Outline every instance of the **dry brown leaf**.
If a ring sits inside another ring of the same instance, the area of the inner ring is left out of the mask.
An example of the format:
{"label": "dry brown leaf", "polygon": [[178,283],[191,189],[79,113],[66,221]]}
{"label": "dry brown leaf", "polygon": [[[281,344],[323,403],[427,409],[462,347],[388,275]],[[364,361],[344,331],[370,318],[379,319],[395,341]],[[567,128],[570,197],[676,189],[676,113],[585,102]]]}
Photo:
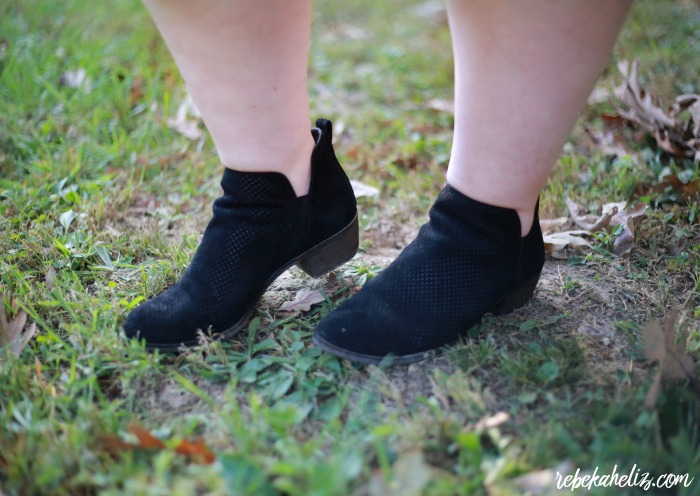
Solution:
{"label": "dry brown leaf", "polygon": [[[618,68],[624,77],[624,81],[615,91],[617,97],[626,108],[618,108],[618,115],[630,122],[636,124],[654,137],[659,148],[676,157],[700,159],[700,95],[681,95],[676,98],[668,113],[655,103],[651,94],[640,87],[638,77],[638,63],[624,60],[618,63]],[[683,114],[687,111],[690,118],[686,121]]]}
{"label": "dry brown leaf", "polygon": [[630,154],[626,147],[623,139],[619,136],[609,131],[603,132],[587,130],[587,133],[590,137],[598,149],[605,155],[609,157],[623,157]]}
{"label": "dry brown leaf", "polygon": [[610,220],[618,211],[603,213],[600,217],[590,214],[583,214],[584,208],[572,200],[567,195],[566,199],[566,203],[572,220],[576,226],[589,232],[594,232],[602,230],[610,224]]}
{"label": "dry brown leaf", "polygon": [[51,291],[53,290],[56,276],[56,271],[53,266],[50,266],[46,273],[45,278],[46,290],[50,292]]}
{"label": "dry brown leaf", "polygon": [[648,207],[646,204],[640,203],[633,207],[627,208],[626,202],[614,202],[603,205],[601,215],[597,216],[583,213],[583,207],[567,197],[566,201],[569,212],[574,223],[583,230],[590,232],[594,232],[602,230],[611,226],[615,226],[619,225],[623,227],[623,232],[617,236],[614,242],[613,253],[620,256],[628,253],[634,245],[635,219],[644,215]]}
{"label": "dry brown leaf", "polygon": [[116,458],[124,451],[134,450],[137,446],[133,444],[127,442],[118,436],[114,435],[105,435],[98,438],[101,444],[107,453],[109,453],[112,457]]}
{"label": "dry brown leaf", "polygon": [[481,430],[490,429],[498,426],[510,420],[510,414],[501,411],[496,413],[493,415],[485,417],[479,420],[474,426],[474,430],[480,431]]}
{"label": "dry brown leaf", "polygon": [[0,363],[9,351],[16,356],[19,356],[22,351],[36,332],[36,325],[33,323],[25,327],[27,316],[25,310],[20,310],[11,321],[7,318],[4,306],[3,299],[0,299]]}
{"label": "dry brown leaf", "polygon": [[672,107],[671,115],[675,117],[685,111],[689,113],[691,118],[687,124],[683,136],[686,141],[686,144],[695,149],[695,154],[693,158],[696,162],[700,160],[700,95],[694,94],[686,94],[677,97]]}
{"label": "dry brown leaf", "polygon": [[610,221],[610,225],[622,225],[623,231],[614,241],[613,253],[617,255],[623,255],[629,252],[634,244],[635,232],[635,219],[644,215],[648,207],[645,203],[640,203],[633,207],[625,208],[625,202],[617,204],[607,204],[602,208],[605,213],[606,207],[615,212]]}
{"label": "dry brown leaf", "polygon": [[147,429],[136,422],[132,422],[128,427],[128,431],[136,437],[138,442],[137,447],[143,449],[161,449],[165,447],[165,445],[161,440],[157,438]]}
{"label": "dry brown leaf", "polygon": [[[158,450],[167,449],[166,444],[155,436],[146,428],[135,422],[131,422],[127,429],[136,439],[136,443],[124,441],[121,437],[114,435],[101,436],[101,441],[106,451],[116,458],[121,452],[138,449],[145,450]],[[206,445],[202,439],[197,439],[193,441],[184,439],[172,450],[176,453],[187,457],[193,462],[199,464],[210,464],[215,461],[216,456]]]}
{"label": "dry brown leaf", "polygon": [[628,106],[628,110],[618,110],[621,116],[630,121],[636,122],[652,133],[659,128],[669,128],[674,126],[675,122],[669,115],[653,102],[652,95],[641,88],[639,84],[638,75],[638,60],[631,63],[625,59],[618,62],[618,69],[626,79],[623,82],[615,91],[617,98]]}
{"label": "dry brown leaf", "polygon": [[62,86],[71,88],[80,89],[86,93],[89,93],[91,89],[91,83],[84,68],[79,68],[75,70],[68,70],[61,75],[59,81],[59,85]]}
{"label": "dry brown leaf", "polygon": [[626,126],[627,122],[624,118],[616,114],[609,114],[601,113],[600,117],[603,125],[600,131],[584,127],[586,133],[601,152],[607,156],[616,157],[628,156],[630,152],[627,148],[627,143],[620,131]]}
{"label": "dry brown leaf", "polygon": [[676,335],[675,331],[675,327],[678,317],[677,312],[673,311],[668,317],[664,325],[664,337],[666,354],[666,358],[662,363],[662,373],[664,379],[688,379],[692,380],[694,377],[694,364],[693,360],[685,350],[687,341],[687,337],[686,333],[681,333],[680,340],[677,346],[675,340]]}
{"label": "dry brown leaf", "polygon": [[286,312],[309,311],[312,305],[325,301],[325,297],[317,290],[305,288],[297,292],[297,293],[293,301],[286,301],[279,307],[279,311]]}
{"label": "dry brown leaf", "polygon": [[44,382],[44,378],[42,370],[43,367],[41,362],[40,362],[38,358],[35,358],[35,371],[37,379],[40,382]]}
{"label": "dry brown leaf", "polygon": [[662,328],[657,321],[650,322],[641,329],[641,335],[644,347],[644,354],[647,359],[653,361],[662,361],[666,354],[665,345],[665,341]]}
{"label": "dry brown leaf", "polygon": [[130,107],[135,107],[144,95],[144,89],[143,91],[144,81],[144,77],[138,73],[134,79],[131,85],[130,92]]}
{"label": "dry brown leaf", "polygon": [[700,195],[700,180],[691,181],[687,183],[683,183],[678,176],[670,174],[663,177],[662,181],[653,186],[651,190],[658,193],[662,193],[669,187],[681,193],[678,201],[689,201]]}
{"label": "dry brown leaf", "polygon": [[660,369],[655,375],[644,401],[643,404],[646,408],[651,408],[657,403],[658,397],[661,392],[662,388],[662,375]]}
{"label": "dry brown leaf", "polygon": [[610,89],[600,86],[596,86],[592,91],[588,99],[587,104],[595,104],[599,103],[608,102],[610,99],[611,94]]}
{"label": "dry brown leaf", "polygon": [[569,217],[561,217],[553,219],[539,219],[540,228],[544,236],[545,235],[554,232],[569,225],[570,221]]}
{"label": "dry brown leaf", "polygon": [[179,106],[177,110],[175,118],[168,120],[168,126],[187,138],[191,140],[199,139],[202,135],[202,131],[198,128],[198,119],[191,119],[187,117],[191,115],[198,118],[199,114],[189,93],[187,96]]}
{"label": "dry brown leaf", "polygon": [[571,245],[577,247],[582,246],[591,247],[590,243],[580,236],[590,235],[590,232],[586,230],[571,230],[569,231],[551,233],[543,237],[546,252],[554,258],[569,258],[564,255],[559,255],[565,248]]}
{"label": "dry brown leaf", "polygon": [[426,102],[427,108],[433,110],[446,113],[453,114],[455,110],[454,101],[450,100],[434,98]]}
{"label": "dry brown leaf", "polygon": [[356,198],[363,197],[371,197],[380,195],[380,190],[374,187],[355,180],[350,181],[354,193]]}
{"label": "dry brown leaf", "polygon": [[189,457],[194,462],[200,464],[212,464],[216,459],[216,455],[209,449],[201,438],[193,441],[190,441],[186,439],[181,441],[175,449],[174,451],[179,454]]}
{"label": "dry brown leaf", "polygon": [[687,339],[686,333],[681,333],[679,345],[675,343],[676,334],[675,329],[678,316],[674,310],[667,318],[663,326],[657,321],[650,322],[641,330],[641,334],[644,347],[644,354],[647,359],[658,362],[659,366],[656,375],[644,401],[646,408],[655,405],[662,388],[662,380],[681,380],[686,379],[694,383],[695,378],[694,363],[692,358],[685,350]]}

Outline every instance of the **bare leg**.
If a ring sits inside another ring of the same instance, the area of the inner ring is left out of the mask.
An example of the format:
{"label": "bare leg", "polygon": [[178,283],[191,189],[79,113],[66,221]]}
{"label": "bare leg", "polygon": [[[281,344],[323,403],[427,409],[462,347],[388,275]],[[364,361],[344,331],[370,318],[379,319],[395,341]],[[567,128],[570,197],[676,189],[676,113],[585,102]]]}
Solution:
{"label": "bare leg", "polygon": [[454,140],[447,178],[449,184],[467,196],[488,204],[515,209],[519,214],[523,236],[529,232],[539,191],[544,184],[581,109],[607,60],[630,4],[630,0],[531,0],[525,1],[447,0],[455,61],[455,119]]}
{"label": "bare leg", "polygon": [[353,257],[359,244],[356,203],[351,184],[336,158],[332,146],[332,124],[323,118],[317,121],[318,132],[311,133],[308,111],[307,76],[310,27],[310,0],[145,0],[175,59],[214,140],[225,169],[221,182],[223,194],[214,201],[211,219],[189,266],[179,281],[159,295],[134,309],[126,318],[122,327],[127,338],[143,340],[148,348],[172,352],[198,343],[200,333],[221,337],[233,336],[246,327],[261,295],[278,275],[295,264],[314,278],[326,273]]}
{"label": "bare leg", "polygon": [[306,195],[309,185],[309,161],[314,144],[309,129],[310,125],[307,90],[307,71],[310,34],[311,1],[270,0],[262,3],[251,0],[144,0],[146,5],[170,49],[207,127],[211,134],[222,162],[228,168],[248,172],[276,171],[286,174],[298,196]]}
{"label": "bare leg", "polygon": [[448,0],[448,13],[453,36],[456,67],[455,136],[446,185],[431,208],[429,219],[417,236],[391,264],[345,304],[324,318],[316,328],[314,340],[323,350],[357,362],[381,364],[390,354],[394,363],[408,363],[426,358],[426,353],[459,340],[486,313],[504,314],[525,304],[534,293],[544,262],[544,247],[540,227],[532,223],[537,196],[605,61],[630,4],[629,0]]}

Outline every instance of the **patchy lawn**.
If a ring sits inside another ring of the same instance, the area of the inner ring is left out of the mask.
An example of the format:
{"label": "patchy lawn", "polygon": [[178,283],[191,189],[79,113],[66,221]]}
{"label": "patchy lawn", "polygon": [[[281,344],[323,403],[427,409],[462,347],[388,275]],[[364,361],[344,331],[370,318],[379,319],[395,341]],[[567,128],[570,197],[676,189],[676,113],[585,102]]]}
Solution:
{"label": "patchy lawn", "polygon": [[[542,216],[551,232],[567,232],[597,223],[604,229],[568,238],[547,260],[539,288],[529,304],[505,317],[486,316],[462,342],[423,362],[402,367],[357,367],[322,353],[310,343],[314,324],[381,270],[414,237],[442,183],[449,155],[452,120],[451,57],[445,14],[441,2],[317,1],[310,75],[313,113],[334,119],[337,151],[351,178],[379,192],[360,197],[362,249],[353,261],[317,281],[292,268],[268,290],[246,332],[227,342],[205,343],[176,357],[150,353],[119,335],[119,326],[131,308],[175,282],[188,264],[217,194],[221,170],[210,140],[192,115],[176,120],[186,95],[176,69],[140,3],[130,0],[101,3],[7,0],[0,8],[0,290],[8,323],[0,318],[0,333],[23,328],[28,340],[0,348],[0,494],[173,494],[410,495],[554,493],[556,472],[621,473],[688,474],[695,482],[671,490],[651,489],[646,494],[700,494],[700,397],[696,364],[700,359],[700,280],[699,165],[629,118],[612,90],[623,82],[617,61],[639,60],[639,83],[665,111],[678,95],[700,93],[700,10],[696,2],[637,1],[616,51],[542,195]],[[626,228],[604,217],[604,205],[622,201],[647,209]],[[282,304],[311,289],[325,297],[308,311],[282,311]],[[640,494],[642,487],[602,487],[594,494]],[[620,240],[634,229],[629,250],[619,255]],[[652,339],[663,325],[674,340]],[[692,117],[686,109],[675,117],[680,126]]]}

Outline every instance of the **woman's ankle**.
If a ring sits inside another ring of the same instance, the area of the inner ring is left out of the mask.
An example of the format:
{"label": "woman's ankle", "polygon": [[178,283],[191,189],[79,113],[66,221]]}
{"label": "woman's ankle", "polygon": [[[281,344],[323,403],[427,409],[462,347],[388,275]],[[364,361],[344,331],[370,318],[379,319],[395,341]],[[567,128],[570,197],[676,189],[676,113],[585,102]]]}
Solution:
{"label": "woman's ankle", "polygon": [[460,177],[452,175],[448,172],[447,183],[462,194],[473,200],[489,205],[515,210],[520,220],[521,230],[521,236],[525,237],[531,230],[535,216],[535,208],[539,192],[534,194],[532,199],[519,199],[515,195],[511,195],[509,200],[504,200],[504,192],[497,188],[493,195],[487,188],[476,189],[471,188],[469,184],[463,184],[467,181],[459,181]]}
{"label": "woman's ankle", "polygon": [[240,149],[225,151],[218,151],[224,167],[241,172],[277,172],[286,175],[298,198],[308,194],[311,174],[311,155],[316,144],[309,133],[308,138],[299,144],[283,147],[265,148],[261,146],[249,151]]}

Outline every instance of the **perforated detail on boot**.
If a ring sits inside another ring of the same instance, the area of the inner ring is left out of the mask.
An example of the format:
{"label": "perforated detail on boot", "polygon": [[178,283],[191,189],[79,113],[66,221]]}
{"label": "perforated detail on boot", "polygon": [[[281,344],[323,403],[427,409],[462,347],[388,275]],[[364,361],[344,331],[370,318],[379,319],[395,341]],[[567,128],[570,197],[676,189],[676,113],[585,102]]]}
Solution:
{"label": "perforated detail on boot", "polygon": [[[345,228],[356,213],[355,198],[348,179],[336,159],[329,136],[317,131],[315,135],[317,143],[311,158],[312,182],[309,197],[297,198],[286,176],[276,173],[246,173],[225,169],[221,184],[224,194],[214,202],[212,217],[192,261],[180,281],[163,293],[138,307],[128,315],[123,326],[126,336],[146,339],[147,347],[173,351],[181,344],[191,345],[197,343],[197,331],[232,334],[244,327],[259,298],[272,281],[309,249],[324,250],[324,242]],[[325,270],[332,270],[335,262],[331,254],[322,258]]]}
{"label": "perforated detail on boot", "polygon": [[270,278],[299,254],[304,237],[305,220],[297,207],[297,200],[286,179],[276,174],[245,174],[227,170],[221,183],[225,193],[214,202],[212,218],[190,265],[179,282],[157,297],[136,309],[125,324],[125,330],[137,333],[154,343],[192,340],[197,330],[224,332],[246,317],[254,303],[266,288]]}
{"label": "perforated detail on boot", "polygon": [[525,242],[542,245],[541,236],[534,235],[521,240],[519,219],[515,211],[483,204],[467,197],[448,186],[441,193],[431,209],[429,222],[422,227],[417,237],[390,266],[373,279],[355,296],[320,322],[315,332],[320,344],[326,343],[348,353],[380,358],[390,354],[402,356],[420,353],[453,343],[507,294],[524,281],[518,281],[519,273],[538,274],[542,266],[541,259],[521,262],[520,257]]}

